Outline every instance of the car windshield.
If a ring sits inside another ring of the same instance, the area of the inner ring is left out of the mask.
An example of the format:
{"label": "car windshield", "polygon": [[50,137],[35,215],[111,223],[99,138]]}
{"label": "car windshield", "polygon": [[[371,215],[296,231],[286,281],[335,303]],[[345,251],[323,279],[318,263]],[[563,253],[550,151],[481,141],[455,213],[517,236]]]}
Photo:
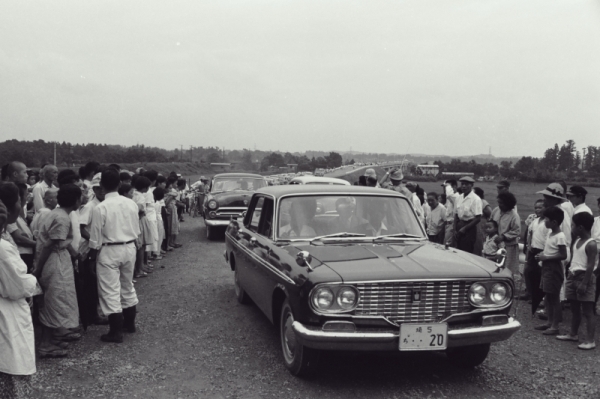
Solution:
{"label": "car windshield", "polygon": [[211,192],[215,192],[232,191],[239,190],[254,191],[267,185],[265,180],[261,178],[247,177],[224,177],[222,178],[216,178],[213,183],[211,190]]}
{"label": "car windshield", "polygon": [[277,237],[284,239],[343,238],[355,237],[370,238],[395,235],[406,238],[412,237],[425,238],[419,222],[406,199],[389,196],[365,195],[346,196],[332,195],[303,196],[285,198],[280,201],[278,213],[278,228]]}

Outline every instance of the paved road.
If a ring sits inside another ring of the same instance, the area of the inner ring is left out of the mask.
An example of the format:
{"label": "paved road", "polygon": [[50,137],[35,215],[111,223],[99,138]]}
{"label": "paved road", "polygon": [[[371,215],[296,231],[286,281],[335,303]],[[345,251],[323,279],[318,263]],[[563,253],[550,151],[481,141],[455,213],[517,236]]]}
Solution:
{"label": "paved road", "polygon": [[209,242],[204,238],[205,229],[200,219],[188,219],[182,226],[181,241],[186,245],[163,260],[151,277],[139,280],[136,286],[140,297],[138,333],[126,336],[125,344],[101,344],[99,337],[106,327],[91,327],[80,342],[73,344],[69,358],[40,360],[34,382],[37,398],[330,398],[418,398],[425,397],[480,398],[535,397],[586,398],[599,397],[600,348],[593,352],[579,352],[574,344],[560,342],[532,331],[533,323],[522,305],[518,313],[524,327],[511,341],[494,345],[487,361],[475,371],[456,370],[442,354],[364,354],[330,353],[325,356],[318,376],[311,380],[302,380],[291,376],[282,364],[277,333],[256,307],[239,305],[235,300],[231,273],[223,261],[223,241]]}

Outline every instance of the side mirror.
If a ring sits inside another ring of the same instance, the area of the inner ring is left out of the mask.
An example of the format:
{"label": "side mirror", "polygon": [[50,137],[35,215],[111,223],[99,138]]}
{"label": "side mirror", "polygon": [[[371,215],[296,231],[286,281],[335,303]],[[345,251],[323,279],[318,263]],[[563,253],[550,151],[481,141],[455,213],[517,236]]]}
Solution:
{"label": "side mirror", "polygon": [[507,254],[507,253],[506,249],[502,248],[496,252],[496,260],[497,272],[505,268],[505,262]]}
{"label": "side mirror", "polygon": [[314,270],[311,266],[310,264],[312,261],[312,257],[308,251],[301,251],[299,252],[298,252],[296,257],[296,261],[299,266],[307,266],[311,271]]}

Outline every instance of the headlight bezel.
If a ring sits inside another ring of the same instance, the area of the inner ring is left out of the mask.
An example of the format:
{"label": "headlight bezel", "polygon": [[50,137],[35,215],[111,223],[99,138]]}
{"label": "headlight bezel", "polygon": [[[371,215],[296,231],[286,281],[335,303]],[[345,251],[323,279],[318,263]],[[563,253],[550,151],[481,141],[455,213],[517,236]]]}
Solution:
{"label": "headlight bezel", "polygon": [[[490,309],[491,308],[503,308],[511,304],[513,299],[513,288],[509,282],[500,280],[492,280],[490,281],[477,281],[472,283],[467,293],[467,298],[470,305],[476,308]],[[474,289],[475,291],[477,289],[482,286],[485,291],[484,298],[479,303],[473,300]],[[494,296],[500,286],[505,292],[504,297],[500,300],[494,299]]]}
{"label": "headlight bezel", "polygon": [[207,208],[211,210],[216,210],[218,207],[218,202],[216,200],[212,199],[207,202]]}
{"label": "headlight bezel", "polygon": [[[358,289],[351,285],[327,284],[319,284],[312,289],[309,295],[309,300],[310,306],[314,313],[321,315],[327,315],[345,313],[349,313],[355,310],[358,305],[360,298]],[[327,290],[331,292],[333,296],[332,304],[327,308],[319,307],[316,299],[318,294],[325,290]],[[341,295],[348,291],[353,291],[355,299],[352,304],[344,306],[341,302]]]}

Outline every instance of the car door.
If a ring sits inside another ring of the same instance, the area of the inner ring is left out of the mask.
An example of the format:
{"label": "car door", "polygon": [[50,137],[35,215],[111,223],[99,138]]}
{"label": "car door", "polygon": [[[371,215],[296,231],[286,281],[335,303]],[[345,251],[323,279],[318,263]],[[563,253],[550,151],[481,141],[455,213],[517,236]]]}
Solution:
{"label": "car door", "polygon": [[255,195],[252,199],[245,218],[243,227],[239,232],[239,241],[243,254],[244,270],[240,270],[243,288],[260,308],[260,292],[258,288],[259,283],[257,280],[257,267],[259,267],[262,259],[259,255],[259,251],[254,252],[258,242],[257,233],[261,217],[263,204],[266,197],[259,195]]}
{"label": "car door", "polygon": [[249,228],[255,233],[255,241],[251,242],[254,262],[250,273],[252,273],[256,291],[255,302],[265,313],[270,314],[272,289],[277,282],[277,275],[274,271],[270,262],[272,253],[273,242],[272,241],[273,234],[272,234],[274,210],[274,200],[269,197],[264,197],[260,202],[261,212],[257,225],[251,224]]}

